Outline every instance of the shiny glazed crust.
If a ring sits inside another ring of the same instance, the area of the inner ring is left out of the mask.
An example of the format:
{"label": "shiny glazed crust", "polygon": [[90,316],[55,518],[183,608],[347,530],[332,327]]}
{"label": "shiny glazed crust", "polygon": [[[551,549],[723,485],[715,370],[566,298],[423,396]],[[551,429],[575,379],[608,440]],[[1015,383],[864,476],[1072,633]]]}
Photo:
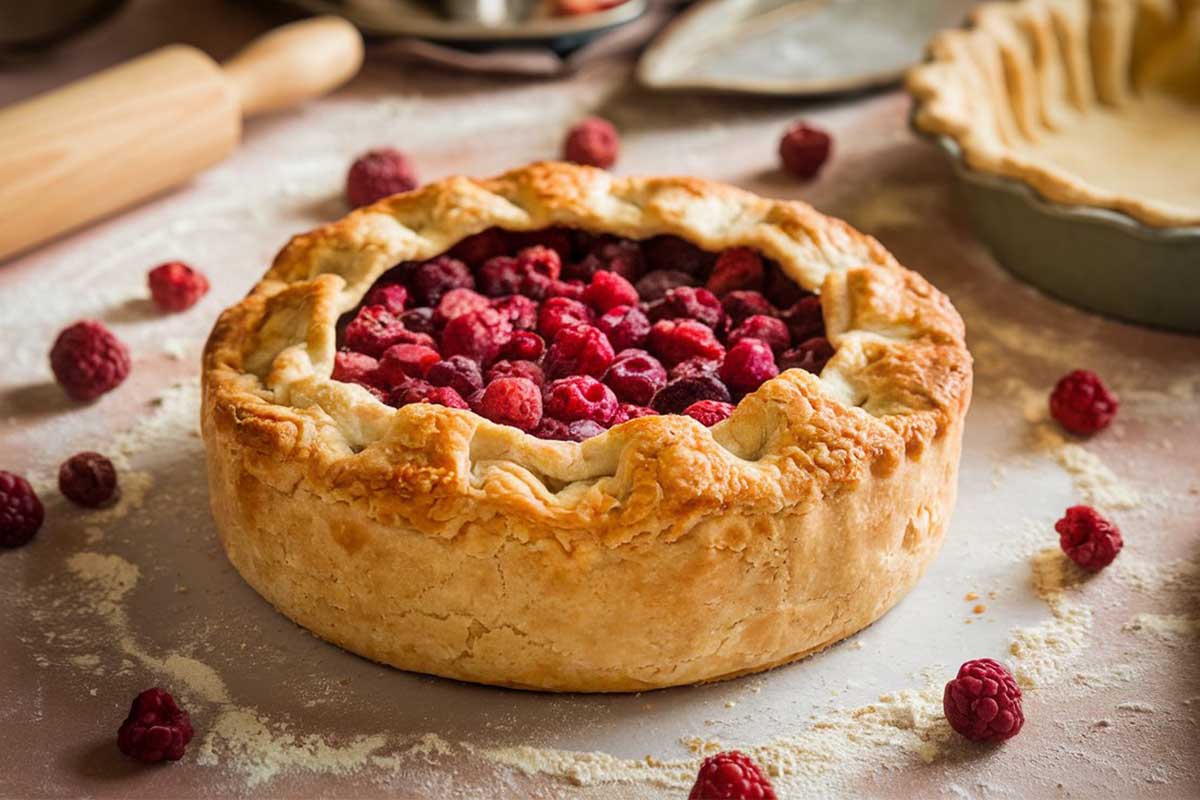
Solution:
{"label": "shiny glazed crust", "polygon": [[[982,4],[973,14],[969,29],[942,32],[930,43],[928,62],[911,70],[906,84],[915,101],[914,125],[922,131],[955,139],[969,167],[1025,182],[1050,201],[1116,210],[1156,228],[1200,225],[1200,182],[1177,176],[1179,152],[1187,153],[1186,144],[1200,139],[1200,0],[1022,0]],[[1094,167],[1115,176],[1111,182],[1080,174],[1038,151],[1042,143],[1055,135],[1063,137]],[[1080,125],[1080,121],[1124,114],[1140,116],[1139,135],[1127,138],[1105,136],[1105,125]],[[1135,173],[1157,155],[1164,181],[1139,180]],[[1174,149],[1161,147],[1168,139],[1179,143]],[[1156,195],[1170,183],[1171,196]]]}
{"label": "shiny glazed crust", "polygon": [[[451,178],[381,202],[291,241],[248,297],[221,315],[205,351],[203,419],[213,509],[228,557],[249,583],[288,617],[346,649],[401,668],[478,682],[548,690],[627,691],[699,682],[772,667],[822,648],[874,622],[913,586],[936,553],[953,507],[963,420],[970,396],[971,368],[961,321],[947,299],[916,274],[903,269],[877,242],[801,203],[766,200],[728,186],[687,178],[614,178],[602,171],[546,162],[488,180]],[[390,409],[359,386],[331,381],[338,316],[354,307],[376,279],[399,261],[430,258],[489,226],[533,231],[554,224],[639,238],[671,232],[713,251],[744,244],[773,257],[801,286],[820,290],[829,336],[838,350],[821,376],[790,370],[742,400],[732,417],[709,430],[685,415],[634,419],[583,443],[541,440],[465,411],[423,404]]]}

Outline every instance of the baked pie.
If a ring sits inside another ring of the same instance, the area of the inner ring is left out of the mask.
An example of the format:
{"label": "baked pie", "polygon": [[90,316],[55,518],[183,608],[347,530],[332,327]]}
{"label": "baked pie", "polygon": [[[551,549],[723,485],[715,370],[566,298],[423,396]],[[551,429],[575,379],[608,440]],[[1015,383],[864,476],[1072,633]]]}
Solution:
{"label": "baked pie", "polygon": [[930,45],[930,61],[909,73],[908,87],[918,100],[913,122],[920,131],[954,138],[971,168],[1023,181],[1054,202],[1119,210],[1152,227],[1200,226],[1200,169],[1195,168],[1200,140],[1200,3],[1195,0],[1025,0],[987,4],[976,10],[971,29],[941,32]]}
{"label": "baked pie", "polygon": [[544,162],[489,180],[452,178],[394,196],[289,242],[249,296],[220,316],[205,350],[203,420],[213,510],[228,558],[251,585],[292,620],[348,650],[396,667],[482,683],[560,691],[630,691],[706,681],[770,668],[824,648],[875,621],[913,587],[938,550],[954,504],[962,428],[971,390],[971,365],[961,320],[946,298],[867,237],[801,203],[766,200],[728,186],[687,178],[618,178],[591,168]]}

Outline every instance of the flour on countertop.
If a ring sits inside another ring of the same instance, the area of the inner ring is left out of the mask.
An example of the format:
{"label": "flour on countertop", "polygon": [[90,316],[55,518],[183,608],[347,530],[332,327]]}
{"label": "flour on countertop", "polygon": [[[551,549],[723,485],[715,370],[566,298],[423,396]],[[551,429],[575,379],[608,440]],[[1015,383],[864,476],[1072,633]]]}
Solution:
{"label": "flour on countertop", "polygon": [[1045,548],[1032,558],[1034,592],[1050,607],[1053,619],[1035,626],[1014,628],[1008,649],[1012,659],[1010,666],[1023,689],[1040,688],[1050,685],[1059,679],[1068,665],[1078,657],[1087,646],[1092,623],[1092,612],[1090,608],[1069,596],[1067,590],[1079,582],[1082,573],[1058,548]]}
{"label": "flour on countertop", "polygon": [[1200,635],[1200,617],[1168,614],[1140,613],[1123,625],[1122,630],[1128,633],[1146,633],[1163,640],[1172,641],[1185,637],[1191,637]]}

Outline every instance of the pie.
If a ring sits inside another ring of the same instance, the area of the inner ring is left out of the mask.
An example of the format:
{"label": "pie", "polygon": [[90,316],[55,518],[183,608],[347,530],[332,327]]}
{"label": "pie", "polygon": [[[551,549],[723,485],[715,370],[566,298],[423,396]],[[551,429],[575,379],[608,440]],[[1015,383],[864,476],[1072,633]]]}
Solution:
{"label": "pie", "polygon": [[917,100],[914,122],[918,130],[955,139],[971,168],[1024,181],[1050,201],[1119,210],[1155,228],[1200,225],[1200,169],[1195,169],[1200,132],[1200,4],[1194,0],[1023,0],[1013,3],[988,3],[976,10],[970,29],[942,32],[931,42],[929,62],[912,70],[907,84]]}
{"label": "pie", "polygon": [[202,422],[214,515],[229,559],[251,586],[295,622],[350,651],[404,669],[488,684],[558,691],[632,691],[707,681],[770,668],[824,648],[875,621],[912,588],[936,554],[954,504],[963,422],[972,386],[962,321],[945,296],[894,260],[877,242],[801,203],[763,199],[734,188],[691,178],[616,178],[593,168],[543,162],[486,181],[455,177],[389,198],[289,242],[251,294],[221,315],[205,348]]}

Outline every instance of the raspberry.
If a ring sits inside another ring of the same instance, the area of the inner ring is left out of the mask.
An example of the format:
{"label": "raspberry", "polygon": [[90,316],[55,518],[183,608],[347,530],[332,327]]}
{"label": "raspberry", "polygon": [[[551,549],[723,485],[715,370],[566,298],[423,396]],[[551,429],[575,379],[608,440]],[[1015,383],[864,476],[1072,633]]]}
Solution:
{"label": "raspberry", "polygon": [[191,307],[209,291],[209,282],[203,274],[184,263],[175,261],[162,264],[148,272],[148,282],[152,298],[157,307],[164,311],[182,311]]}
{"label": "raspberry", "polygon": [[346,327],[343,333],[343,340],[346,347],[357,352],[378,358],[390,347],[399,344],[411,344],[432,347],[434,343],[429,335],[408,330],[400,319],[390,312],[383,306],[364,306]]}
{"label": "raspberry", "polygon": [[445,406],[450,408],[469,409],[469,405],[458,392],[449,387],[436,387],[424,380],[409,378],[393,389],[388,399],[389,404],[398,407],[415,403],[425,403]]}
{"label": "raspberry", "polygon": [[782,271],[778,265],[772,262],[767,265],[766,286],[764,293],[769,301],[777,307],[782,308],[787,308],[809,294]]}
{"label": "raspberry", "polygon": [[487,371],[486,378],[489,383],[501,377],[519,377],[528,379],[540,387],[544,385],[545,381],[543,370],[536,364],[530,361],[515,360],[517,361],[502,360],[494,363]]}
{"label": "raspberry", "polygon": [[368,306],[379,305],[384,307],[392,314],[398,316],[402,315],[407,304],[408,292],[404,286],[399,284],[388,284],[376,288],[368,294],[364,305]]}
{"label": "raspberry", "polygon": [[552,282],[546,290],[545,299],[551,299],[557,297],[561,297],[570,299],[581,302],[586,286],[582,280],[560,280]]}
{"label": "raspberry", "polygon": [[28,482],[23,477],[0,469],[0,546],[11,548],[23,545],[33,538],[42,525],[44,518],[44,509],[36,493]]}
{"label": "raspberry", "polygon": [[660,358],[665,364],[672,365],[689,358],[696,357],[718,360],[724,357],[725,352],[723,347],[717,340],[711,328],[693,320],[662,320],[652,326],[648,341],[650,351]]}
{"label": "raspberry", "polygon": [[442,349],[445,356],[465,355],[485,365],[494,361],[507,344],[512,335],[512,325],[506,316],[491,308],[485,308],[455,318],[448,323],[442,334]]}
{"label": "raspberry", "polygon": [[645,406],[628,403],[623,403],[619,405],[618,413],[614,419],[613,424],[647,416],[656,416],[658,413],[651,408]]}
{"label": "raspberry", "polygon": [[774,316],[776,310],[763,294],[749,290],[734,290],[723,296],[721,300],[723,308],[732,327],[740,326],[747,318],[758,315],[765,316]]}
{"label": "raspberry", "polygon": [[1107,427],[1115,416],[1119,407],[1119,399],[1106,386],[1096,373],[1085,370],[1075,370],[1059,380],[1049,398],[1050,414],[1068,431],[1080,435],[1089,435]]}
{"label": "raspberry", "polygon": [[642,249],[650,268],[657,270],[666,270],[675,271],[695,276],[705,273],[711,266],[715,257],[688,241],[674,235],[660,235],[643,242]]}
{"label": "raspberry", "polygon": [[650,316],[653,321],[676,319],[690,319],[701,323],[714,330],[719,328],[725,320],[725,314],[721,303],[715,295],[706,289],[689,287],[678,287],[668,291],[662,300],[652,306]]}
{"label": "raspberry", "polygon": [[697,357],[687,359],[673,366],[669,371],[669,379],[673,380],[682,377],[694,377],[700,375],[718,376],[722,361]]}
{"label": "raspberry", "polygon": [[613,361],[614,353],[612,346],[604,333],[597,328],[586,324],[561,329],[555,336],[546,354],[544,365],[547,376],[552,379],[565,377],[571,375],[589,375],[597,378],[603,375]]}
{"label": "raspberry", "polygon": [[112,390],[124,381],[132,367],[128,348],[98,320],[83,320],[68,327],[59,333],[50,353],[51,366],[58,383],[71,398],[78,401],[91,401]]}
{"label": "raspberry", "polygon": [[764,279],[764,267],[761,257],[750,248],[738,247],[723,251],[719,256],[705,285],[708,290],[720,297],[733,290],[761,290]]}
{"label": "raspberry", "polygon": [[520,360],[535,361],[541,357],[545,350],[545,343],[541,336],[530,331],[520,330],[515,332],[501,354],[506,358]]}
{"label": "raspberry", "polygon": [[824,336],[825,326],[820,299],[814,295],[809,295],[799,300],[784,312],[781,317],[789,329],[793,341],[802,342],[815,337]]}
{"label": "raspberry", "polygon": [[482,292],[489,297],[496,297],[513,294],[520,291],[523,276],[516,258],[506,255],[492,257],[479,268],[477,275],[477,285]]}
{"label": "raspberry", "polygon": [[424,377],[433,387],[448,387],[454,389],[461,397],[468,397],[483,389],[484,382],[479,365],[466,356],[455,355],[431,365]]}
{"label": "raspberry", "polygon": [[624,278],[631,283],[637,281],[645,271],[645,258],[639,245],[631,240],[609,237],[605,237],[595,244],[585,257],[577,263],[570,266],[566,271],[569,278],[589,280],[598,272],[605,271],[614,273]]}
{"label": "raspberry", "polygon": [[347,350],[339,350],[335,355],[334,367],[331,378],[336,381],[361,384],[365,386],[379,386],[380,382],[378,374],[378,361],[374,358],[365,354]]}
{"label": "raspberry", "polygon": [[683,286],[694,286],[697,282],[695,278],[684,272],[672,270],[656,270],[646,274],[635,285],[640,298],[644,301],[650,302],[662,299],[672,289]]}
{"label": "raspberry", "polygon": [[577,420],[567,424],[567,434],[569,439],[578,442],[585,440],[604,433],[606,429],[603,425],[591,420]]}
{"label": "raspberry", "polygon": [[533,381],[519,377],[501,377],[491,382],[485,389],[475,408],[480,415],[498,424],[513,426],[527,432],[535,430],[542,419],[543,407],[540,389]]}
{"label": "raspberry", "polygon": [[659,361],[645,351],[633,349],[621,351],[612,363],[602,379],[621,400],[643,406],[648,405],[656,393],[667,384],[667,373]]}
{"label": "raspberry", "polygon": [[639,299],[638,293],[630,282],[616,273],[601,270],[594,274],[590,283],[585,290],[583,300],[598,312],[602,314],[616,307],[636,305]]}
{"label": "raspberry", "polygon": [[545,398],[545,411],[546,415],[567,423],[578,420],[590,420],[602,425],[609,423],[618,410],[618,399],[609,388],[589,375],[573,375],[553,382],[547,388]]}
{"label": "raspberry", "polygon": [[166,760],[176,761],[183,757],[186,747],[193,735],[193,729],[187,712],[179,708],[174,699],[169,693],[159,688],[151,688],[140,693],[133,701],[128,715],[118,731],[118,747],[122,753],[146,762],[156,762]]}
{"label": "raspberry", "polygon": [[575,248],[576,232],[569,229],[558,227],[544,229],[510,233],[511,249],[517,251],[533,247],[543,247],[554,251],[559,257],[561,263],[571,259]]}
{"label": "raspberry", "polygon": [[791,337],[787,325],[782,321],[773,317],[762,315],[752,315],[730,333],[727,339],[727,344],[731,346],[744,339],[751,338],[760,340],[768,344],[774,353],[779,354],[788,349],[791,343]]}
{"label": "raspberry", "polygon": [[487,298],[471,289],[459,288],[451,290],[441,297],[434,311],[433,322],[435,328],[441,328],[452,319],[470,312],[492,307],[491,301]]}
{"label": "raspberry", "polygon": [[779,371],[769,345],[759,339],[747,338],[739,341],[730,348],[718,373],[732,391],[746,393],[754,391],[763,383],[778,375]]}
{"label": "raspberry", "polygon": [[558,332],[564,328],[580,325],[591,325],[594,320],[594,314],[587,306],[578,301],[563,297],[554,297],[545,301],[540,308],[538,318],[538,331],[547,340],[552,341]]}
{"label": "raspberry", "polygon": [[95,508],[103,505],[116,497],[118,492],[117,475],[113,464],[108,458],[98,453],[87,451],[74,455],[60,466],[58,477],[58,483],[61,493],[69,499],[82,506]]}
{"label": "raspberry", "polygon": [[492,300],[492,307],[504,314],[510,319],[514,328],[522,330],[534,330],[537,326],[539,305],[533,300],[518,293],[506,296]]}
{"label": "raspberry", "polygon": [[474,278],[469,268],[461,261],[444,255],[416,265],[407,278],[407,288],[416,299],[419,305],[435,307],[443,295],[455,288],[475,288]]}
{"label": "raspberry", "polygon": [[1056,522],[1055,529],[1060,535],[1060,545],[1065,554],[1082,569],[1096,573],[1110,564],[1122,549],[1123,541],[1119,528],[1115,524],[1103,517],[1094,509],[1088,506],[1077,505],[1067,509],[1063,518]]}
{"label": "raspberry", "polygon": [[442,359],[437,350],[421,345],[399,344],[391,347],[385,352],[379,362],[378,375],[382,384],[389,387],[399,385],[406,377],[424,378],[429,369]]}
{"label": "raspberry", "polygon": [[436,329],[434,323],[434,309],[426,307],[420,307],[405,311],[399,318],[405,328],[414,333],[433,335]]}
{"label": "raspberry", "polygon": [[702,400],[712,400],[727,403],[732,399],[728,388],[714,375],[697,375],[672,380],[654,396],[651,406],[655,411],[665,414],[681,413],[692,404]]}
{"label": "raspberry", "polygon": [[536,437],[547,440],[568,441],[572,440],[568,424],[548,416],[544,416],[540,424],[533,432]]}
{"label": "raspberry", "polygon": [[710,400],[702,400],[694,403],[684,409],[683,414],[692,417],[708,428],[730,416],[734,409],[733,404]]}
{"label": "raspberry", "polygon": [[366,206],[391,195],[412,190],[419,184],[415,172],[408,158],[398,150],[391,148],[383,148],[370,151],[356,159],[348,172],[345,191],[348,202],[354,208]]}
{"label": "raspberry", "polygon": [[707,757],[700,767],[695,784],[688,795],[688,800],[777,800],[777,796],[770,782],[755,763],[746,755],[738,751],[726,751]]}
{"label": "raspberry", "polygon": [[1010,672],[995,660],[984,658],[966,662],[960,668],[956,678],[946,684],[943,701],[944,713],[952,728],[969,740],[999,742],[1017,735],[1025,721],[1021,705],[1022,694]]}
{"label": "raspberry", "polygon": [[803,122],[797,122],[787,129],[779,144],[779,156],[785,169],[795,177],[802,180],[807,180],[815,177],[830,155],[832,140],[829,134],[822,130],[810,126]]}
{"label": "raspberry", "polygon": [[448,254],[453,257],[473,266],[477,266],[496,256],[502,255],[510,251],[509,237],[505,231],[497,228],[490,228],[468,237],[451,248]]}
{"label": "raspberry", "polygon": [[785,352],[781,355],[778,363],[781,370],[796,368],[804,369],[815,374],[820,374],[834,353],[834,349],[828,340],[823,337],[815,337],[794,348]]}
{"label": "raspberry", "polygon": [[515,257],[497,256],[487,261],[480,269],[478,278],[480,289],[489,296],[493,297],[521,293],[537,297],[544,296],[550,284],[561,275],[561,258],[554,249],[538,245],[521,250]]}
{"label": "raspberry", "polygon": [[563,156],[564,160],[575,163],[607,169],[616,163],[619,149],[619,137],[615,128],[609,121],[596,117],[590,117],[579,122],[569,130],[564,143]]}
{"label": "raspberry", "polygon": [[596,327],[605,333],[614,349],[618,351],[630,348],[639,348],[644,345],[651,327],[648,318],[635,304],[626,306],[616,306],[603,315],[596,323]]}

